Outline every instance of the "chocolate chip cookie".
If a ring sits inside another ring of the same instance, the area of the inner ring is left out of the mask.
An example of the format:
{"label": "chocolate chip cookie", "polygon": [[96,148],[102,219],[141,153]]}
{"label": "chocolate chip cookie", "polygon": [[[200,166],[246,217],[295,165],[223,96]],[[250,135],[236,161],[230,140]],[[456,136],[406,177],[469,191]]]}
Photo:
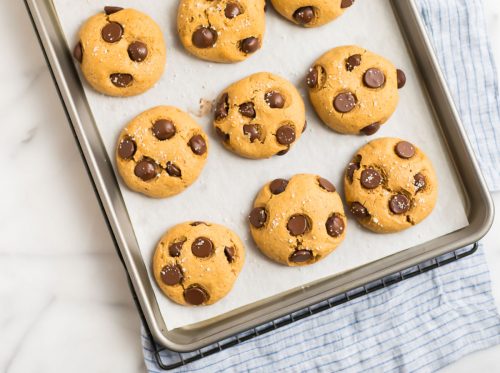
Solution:
{"label": "chocolate chip cookie", "polygon": [[149,16],[133,9],[125,9],[117,7],[105,7],[105,11],[90,18],[82,27],[79,33],[79,41],[73,51],[74,58],[80,63],[82,73],[90,85],[99,92],[112,96],[131,96],[140,94],[151,88],[160,78],[163,73],[166,62],[166,48],[162,33],[159,27]]}
{"label": "chocolate chip cookie", "polygon": [[158,285],[165,295],[177,303],[189,306],[209,305],[217,302],[230,292],[242,268],[245,258],[245,248],[237,235],[226,227],[216,224],[201,222],[191,222],[177,225],[168,231],[161,239],[156,248],[153,260],[153,273]]}
{"label": "chocolate chip cookie", "polygon": [[354,0],[271,0],[272,3],[275,9],[284,17],[298,25],[306,27],[316,27],[321,26],[332,21],[344,13],[346,9],[353,5]]}
{"label": "chocolate chip cookie", "polygon": [[380,138],[369,143],[360,149],[347,167],[344,180],[346,201],[350,208],[351,212],[361,225],[377,233],[385,233],[401,231],[417,224],[427,217],[432,211],[436,203],[438,191],[438,184],[436,174],[430,161],[423,152],[410,142],[395,138]]}
{"label": "chocolate chip cookie", "polygon": [[327,256],[344,240],[347,223],[342,202],[333,184],[324,178],[315,175],[305,174],[300,174],[289,179],[276,179],[264,186],[259,193],[249,216],[249,221],[252,235],[257,245],[264,254],[276,262],[290,266],[296,266],[312,264]]}
{"label": "chocolate chip cookie", "polygon": [[178,8],[177,27],[181,42],[190,53],[199,58],[210,61],[228,63],[242,61],[257,52],[262,47],[265,29],[265,14],[264,10],[265,0],[181,0]]}
{"label": "chocolate chip cookie", "polygon": [[349,134],[373,135],[386,122],[396,109],[399,99],[398,89],[403,87],[406,82],[404,71],[398,69],[390,62],[384,58],[357,46],[342,46],[331,50],[318,59],[309,71],[306,81],[313,106],[323,122],[337,132]]}
{"label": "chocolate chip cookie", "polygon": [[126,184],[133,190],[154,198],[164,198],[180,193],[194,182],[200,174],[206,162],[208,154],[208,138],[201,128],[189,115],[174,107],[160,106],[151,109],[141,114],[134,119],[124,128],[119,137],[116,150],[116,159],[118,170]]}
{"label": "chocolate chip cookie", "polygon": [[300,137],[305,128],[305,108],[304,103],[297,89],[289,81],[270,73],[263,72],[252,75],[231,85],[219,96],[215,109],[214,127],[226,148],[244,157],[255,159],[266,158],[276,155],[284,155]]}

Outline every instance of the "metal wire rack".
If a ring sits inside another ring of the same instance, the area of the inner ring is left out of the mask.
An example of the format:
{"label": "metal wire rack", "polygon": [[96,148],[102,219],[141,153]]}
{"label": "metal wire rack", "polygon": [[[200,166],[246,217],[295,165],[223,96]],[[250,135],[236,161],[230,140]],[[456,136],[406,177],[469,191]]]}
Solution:
{"label": "metal wire rack", "polygon": [[155,342],[145,320],[145,318],[129,278],[129,284],[136,305],[148,337],[153,348],[153,355],[159,368],[163,370],[172,370],[217,353],[254,338],[273,331],[308,317],[333,308],[340,305],[413,277],[451,263],[475,253],[478,247],[478,242],[470,246],[456,250],[427,261],[359,287],[338,295],[319,303],[267,323],[248,330],[232,337],[225,339],[205,348],[187,353],[176,353],[178,357],[177,361],[168,363],[162,360],[161,352],[167,350]]}

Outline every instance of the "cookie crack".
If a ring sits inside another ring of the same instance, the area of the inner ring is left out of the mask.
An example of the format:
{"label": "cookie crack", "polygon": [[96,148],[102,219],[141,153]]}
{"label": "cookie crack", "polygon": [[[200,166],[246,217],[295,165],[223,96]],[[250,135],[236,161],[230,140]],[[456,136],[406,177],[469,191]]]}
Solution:
{"label": "cookie crack", "polygon": [[304,248],[303,243],[303,239],[299,238],[296,238],[296,244],[294,248],[294,251],[298,251],[300,248]]}
{"label": "cookie crack", "polygon": [[184,278],[185,271],[183,265],[182,267],[182,262],[180,261],[178,257],[177,257],[173,260],[175,260],[175,264],[177,267],[181,269],[182,273],[182,277],[179,283],[185,292],[186,288],[184,284],[184,282],[185,276]]}
{"label": "cookie crack", "polygon": [[[212,28],[212,26],[208,12],[209,7],[208,9],[208,7],[204,9],[204,12],[206,19],[209,28]],[[214,30],[217,32],[215,29]]]}
{"label": "cookie crack", "polygon": [[[392,195],[399,194],[403,194],[410,198],[410,207],[414,207],[415,205],[415,197],[416,197],[415,193],[411,192],[404,188],[400,188],[400,190],[395,190],[389,187],[388,184],[389,178],[386,173],[384,169],[380,169],[383,173],[383,175],[381,187],[386,191]],[[407,214],[405,215],[404,215],[407,222],[411,224],[413,226],[417,223],[412,219],[411,214]]]}

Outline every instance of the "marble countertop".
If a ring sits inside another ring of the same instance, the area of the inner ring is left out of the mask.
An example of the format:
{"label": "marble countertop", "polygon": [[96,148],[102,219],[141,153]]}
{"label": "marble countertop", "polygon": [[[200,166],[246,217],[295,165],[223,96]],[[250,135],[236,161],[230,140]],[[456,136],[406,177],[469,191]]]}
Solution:
{"label": "marble countertop", "polygon": [[[2,228],[0,239],[0,367],[1,372],[56,372],[69,370],[73,372],[140,372],[145,371],[140,344],[140,322],[128,288],[122,266],[117,256],[59,100],[23,4],[21,0],[0,2],[0,44],[3,52],[0,62],[0,111],[2,115],[0,145],[2,160],[0,224]],[[494,371],[500,363],[500,346],[465,357],[444,372]],[[500,233],[500,218],[497,214],[493,229],[484,240],[497,304],[500,305],[500,251],[497,246]],[[493,51],[500,66],[500,1],[485,0]],[[500,204],[500,193],[495,193],[494,198],[497,208]]]}

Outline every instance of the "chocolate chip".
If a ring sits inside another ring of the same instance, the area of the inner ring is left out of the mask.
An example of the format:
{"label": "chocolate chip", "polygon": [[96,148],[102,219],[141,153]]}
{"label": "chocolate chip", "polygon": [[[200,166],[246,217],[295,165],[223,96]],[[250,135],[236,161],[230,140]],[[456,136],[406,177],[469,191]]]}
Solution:
{"label": "chocolate chip", "polygon": [[250,54],[256,52],[260,47],[260,42],[258,38],[254,37],[249,37],[240,41],[240,49],[243,53]]}
{"label": "chocolate chip", "polygon": [[239,106],[239,113],[244,116],[252,119],[256,117],[256,112],[254,106],[255,105],[251,102],[247,102],[242,104]]}
{"label": "chocolate chip", "polygon": [[395,214],[402,214],[406,212],[410,209],[410,205],[411,203],[409,198],[403,194],[396,194],[390,199],[389,203],[389,207],[391,211]]}
{"label": "chocolate chip", "polygon": [[167,162],[166,167],[167,168],[165,168],[168,175],[172,177],[181,177],[182,175],[182,173],[179,167],[173,163],[171,162]]}
{"label": "chocolate chip", "polygon": [[193,45],[197,47],[202,49],[212,47],[214,46],[217,40],[218,36],[216,31],[210,28],[206,27],[201,27],[194,32],[192,37],[192,41]]}
{"label": "chocolate chip", "polygon": [[264,207],[257,207],[252,210],[249,216],[249,220],[252,225],[256,228],[261,228],[264,226],[267,219],[267,213]]}
{"label": "chocolate chip", "polygon": [[191,246],[191,250],[193,254],[197,257],[201,258],[205,258],[209,257],[213,254],[214,250],[214,246],[211,240],[205,237],[197,237],[193,242]]}
{"label": "chocolate chip", "polygon": [[122,7],[112,6],[105,6],[104,9],[104,11],[106,15],[110,15],[120,11],[124,9]]}
{"label": "chocolate chip", "polygon": [[232,3],[232,2],[227,4],[225,10],[225,14],[226,18],[231,19],[235,18],[236,17],[241,14],[241,10],[238,4],[236,3]]}
{"label": "chocolate chip", "polygon": [[205,223],[207,222],[199,221],[195,221],[189,224],[194,227],[201,225],[211,226],[210,225],[210,224]]}
{"label": "chocolate chip", "polygon": [[396,144],[395,149],[396,154],[401,158],[405,159],[409,159],[413,157],[415,154],[415,150],[414,146],[410,143],[406,141],[401,141]]}
{"label": "chocolate chip", "polygon": [[360,169],[361,156],[358,155],[352,162],[350,162],[346,170],[346,175],[350,182],[352,183],[354,174],[354,172]]}
{"label": "chocolate chip", "polygon": [[160,273],[161,278],[163,283],[170,286],[176,285],[181,283],[183,276],[182,271],[179,266],[175,265],[168,265],[164,267],[163,267]]}
{"label": "chocolate chip", "polygon": [[426,184],[426,179],[424,175],[420,173],[416,173],[418,174],[414,175],[414,184],[417,192],[425,188]]}
{"label": "chocolate chip", "polygon": [[381,183],[382,182],[382,178],[379,172],[371,168],[370,168],[363,170],[361,174],[360,182],[363,187],[367,189],[374,189],[378,187]]}
{"label": "chocolate chip", "polygon": [[326,179],[319,177],[321,178],[318,178],[319,185],[324,189],[329,192],[335,192],[336,190],[335,186],[329,181]]}
{"label": "chocolate chip", "polygon": [[200,305],[208,301],[209,300],[209,296],[207,292],[201,285],[195,284],[187,288],[184,292],[184,298],[186,302],[192,305]]}
{"label": "chocolate chip", "polygon": [[357,218],[365,218],[365,217],[369,216],[369,214],[367,210],[361,203],[357,202],[353,202],[350,207],[350,210],[353,215]]}
{"label": "chocolate chip", "polygon": [[285,98],[279,92],[275,91],[270,91],[265,94],[264,98],[267,104],[272,108],[283,108],[285,104]]}
{"label": "chocolate chip", "polygon": [[378,122],[371,124],[361,129],[361,133],[368,136],[375,134],[380,128],[381,124]]}
{"label": "chocolate chip", "polygon": [[397,83],[398,89],[400,89],[404,87],[406,83],[406,76],[404,72],[402,70],[398,69],[397,70]]}
{"label": "chocolate chip", "polygon": [[132,61],[137,62],[141,62],[145,60],[148,54],[148,49],[146,44],[137,40],[129,45],[128,49],[127,49],[129,57]]}
{"label": "chocolate chip", "polygon": [[336,110],[337,111],[341,113],[347,113],[353,110],[356,104],[356,97],[350,92],[344,92],[336,96],[333,102],[333,105]]}
{"label": "chocolate chip", "polygon": [[360,54],[354,54],[356,55],[352,55],[346,59],[346,68],[348,71],[352,71],[353,69],[361,64],[361,61],[362,59]]}
{"label": "chocolate chip", "polygon": [[288,148],[277,152],[276,155],[278,156],[282,156],[288,153],[290,149],[289,146]]}
{"label": "chocolate chip", "polygon": [[227,93],[223,93],[225,94],[222,94],[216,105],[215,114],[215,119],[217,120],[221,120],[227,117],[229,109],[229,105],[228,101],[229,97]]}
{"label": "chocolate chip", "polygon": [[345,226],[344,219],[343,221],[342,217],[337,214],[334,214],[328,218],[325,225],[328,234],[333,237],[339,237],[344,232]]}
{"label": "chocolate chip", "polygon": [[169,255],[173,257],[179,257],[185,240],[181,241],[172,243],[169,247]]}
{"label": "chocolate chip", "polygon": [[123,35],[123,28],[119,23],[115,22],[109,22],[103,28],[101,32],[101,37],[102,35],[103,40],[109,43],[114,43],[120,41]]}
{"label": "chocolate chip", "polygon": [[219,127],[216,127],[215,129],[218,136],[225,142],[229,142],[230,136],[230,135],[221,130]]}
{"label": "chocolate chip", "polygon": [[260,130],[258,126],[259,125],[251,124],[247,124],[243,126],[243,131],[246,136],[249,137],[251,143],[252,143],[260,138]]}
{"label": "chocolate chip", "polygon": [[119,88],[123,88],[127,87],[131,85],[133,81],[133,77],[131,74],[119,73],[115,73],[110,75],[110,79],[113,85],[114,85]]}
{"label": "chocolate chip", "polygon": [[306,262],[312,259],[313,255],[311,251],[307,250],[298,250],[293,253],[289,258],[290,261],[294,263],[301,263]]}
{"label": "chocolate chip", "polygon": [[194,135],[189,141],[189,147],[190,145],[192,151],[197,155],[202,155],[207,151],[207,147],[205,139],[200,135]]}
{"label": "chocolate chip", "polygon": [[363,81],[366,86],[370,88],[378,88],[382,86],[385,82],[385,76],[382,71],[376,68],[369,68],[365,73],[363,77]]}
{"label": "chocolate chip", "polygon": [[118,147],[118,155],[123,159],[131,159],[134,155],[137,149],[135,141],[131,138],[129,137],[125,137],[127,138],[122,139]]}
{"label": "chocolate chip", "polygon": [[78,42],[75,47],[73,51],[73,57],[80,63],[82,63],[83,57],[83,50],[81,42]]}
{"label": "chocolate chip", "polygon": [[235,262],[234,261],[236,253],[236,251],[234,247],[225,247],[224,252],[225,255],[229,263]]}
{"label": "chocolate chip", "polygon": [[309,72],[306,78],[306,82],[307,86],[311,89],[317,89],[323,86],[326,79],[326,73],[325,69],[321,66],[313,66],[315,67],[310,68]]}
{"label": "chocolate chip", "polygon": [[272,194],[274,195],[278,195],[284,192],[289,182],[288,180],[284,179],[275,179],[270,183],[269,188]]}
{"label": "chocolate chip", "polygon": [[316,88],[318,84],[318,72],[316,68],[310,68],[309,72],[306,78],[306,83],[309,88]]}
{"label": "chocolate chip", "polygon": [[134,169],[134,174],[138,177],[144,181],[148,181],[155,178],[157,175],[157,171],[155,162],[149,159],[144,159],[137,163],[137,164]]}
{"label": "chocolate chip", "polygon": [[283,125],[277,130],[276,137],[279,144],[284,145],[288,145],[294,142],[296,138],[295,132],[294,128],[288,125]]}
{"label": "chocolate chip", "polygon": [[289,220],[287,224],[287,228],[291,235],[293,236],[297,236],[302,235],[310,229],[308,219],[305,215],[297,214],[298,215],[293,215]]}
{"label": "chocolate chip", "polygon": [[341,6],[342,10],[343,8],[347,8],[353,5],[354,1],[355,0],[342,0],[341,2]]}
{"label": "chocolate chip", "polygon": [[172,121],[164,119],[159,119],[153,124],[152,131],[155,137],[160,140],[163,141],[171,138],[175,135],[176,131],[175,125],[174,125]]}
{"label": "chocolate chip", "polygon": [[315,15],[313,7],[309,6],[305,7],[298,8],[295,12],[294,11],[293,17],[296,21],[298,23],[302,25],[305,25],[311,22],[315,17]]}

